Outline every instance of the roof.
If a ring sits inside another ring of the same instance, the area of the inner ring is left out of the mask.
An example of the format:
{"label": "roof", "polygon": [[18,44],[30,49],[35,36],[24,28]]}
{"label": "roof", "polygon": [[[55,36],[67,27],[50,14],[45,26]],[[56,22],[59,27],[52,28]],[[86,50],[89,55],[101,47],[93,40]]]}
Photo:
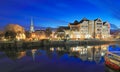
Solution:
{"label": "roof", "polygon": [[68,23],[71,25],[78,25],[80,23]]}
{"label": "roof", "polygon": [[84,17],[80,22],[81,23],[84,21],[90,21],[88,19]]}
{"label": "roof", "polygon": [[71,27],[61,26],[58,28],[57,27],[57,32],[64,32],[64,30],[69,30],[70,28]]}
{"label": "roof", "polygon": [[93,21],[98,21],[102,22],[103,21],[99,18],[98,18]]}
{"label": "roof", "polygon": [[103,22],[103,25],[108,24],[108,22]]}
{"label": "roof", "polygon": [[69,30],[70,28],[71,27],[62,26],[58,27],[61,28],[65,30]]}
{"label": "roof", "polygon": [[69,24],[71,25],[78,25],[80,23],[76,20],[72,23]]}
{"label": "roof", "polygon": [[88,19],[84,17],[82,20],[78,21],[76,20],[72,23],[69,24],[71,25],[77,25],[83,22],[84,21],[90,21]]}

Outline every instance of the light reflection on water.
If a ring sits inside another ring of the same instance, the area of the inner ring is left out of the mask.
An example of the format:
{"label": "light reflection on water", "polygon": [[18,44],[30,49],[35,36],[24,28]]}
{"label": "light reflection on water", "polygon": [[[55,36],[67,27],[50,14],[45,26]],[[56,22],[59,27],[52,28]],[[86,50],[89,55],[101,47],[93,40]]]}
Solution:
{"label": "light reflection on water", "polygon": [[[105,72],[106,69],[111,72],[112,72],[112,70],[108,68],[104,65],[104,58],[105,52],[106,52],[109,45],[101,45],[97,46],[81,46],[71,47],[67,46],[63,47],[49,47],[51,48],[43,47],[31,49],[26,50],[25,48],[17,49],[12,49],[11,51],[6,49],[7,50],[1,50],[0,55],[0,70],[3,72],[24,72],[22,71],[29,72],[49,72],[47,71],[54,72],[81,72],[79,71],[86,72]],[[6,69],[7,68],[9,69]]]}

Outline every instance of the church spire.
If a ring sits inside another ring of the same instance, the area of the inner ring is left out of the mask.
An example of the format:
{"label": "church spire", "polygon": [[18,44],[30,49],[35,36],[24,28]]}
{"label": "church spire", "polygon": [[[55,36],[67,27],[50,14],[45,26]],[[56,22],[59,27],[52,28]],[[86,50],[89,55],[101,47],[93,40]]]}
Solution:
{"label": "church spire", "polygon": [[30,32],[34,32],[34,25],[32,17],[31,19],[30,28]]}

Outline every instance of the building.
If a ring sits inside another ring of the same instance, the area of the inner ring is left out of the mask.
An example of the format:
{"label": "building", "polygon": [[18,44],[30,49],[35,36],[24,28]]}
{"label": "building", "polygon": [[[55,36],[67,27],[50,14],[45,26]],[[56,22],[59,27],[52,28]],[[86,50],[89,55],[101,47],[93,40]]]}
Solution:
{"label": "building", "polygon": [[39,39],[37,40],[46,39],[46,37],[45,30],[35,30],[36,39],[37,38]]}
{"label": "building", "polygon": [[17,33],[16,36],[16,40],[19,40],[17,41],[21,40],[25,40],[26,38],[25,33]]}
{"label": "building", "polygon": [[69,33],[70,29],[71,28],[67,27],[60,26],[56,31],[54,35],[56,39],[57,37],[59,41],[60,40],[63,40],[70,32]]}
{"label": "building", "polygon": [[46,39],[46,37],[45,30],[35,30],[34,32],[30,33],[30,37],[29,40],[39,40]]}
{"label": "building", "polygon": [[30,33],[34,32],[34,24],[32,18],[31,20],[30,29]]}
{"label": "building", "polygon": [[89,20],[86,18],[84,18],[80,21],[76,21],[78,20],[74,21],[74,23],[69,23],[68,26],[67,30],[63,28],[63,30],[64,30],[66,35],[69,35],[70,39],[76,39],[74,40],[78,39],[76,40],[81,39],[94,39],[92,38],[99,39],[108,39],[110,36],[110,24],[108,22],[104,22],[99,18],[98,18],[94,20]]}

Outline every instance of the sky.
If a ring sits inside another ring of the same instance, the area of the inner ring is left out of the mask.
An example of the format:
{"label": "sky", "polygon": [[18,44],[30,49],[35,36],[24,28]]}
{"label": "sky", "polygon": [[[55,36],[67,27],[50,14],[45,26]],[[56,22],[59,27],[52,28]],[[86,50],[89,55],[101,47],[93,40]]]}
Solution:
{"label": "sky", "polygon": [[30,25],[30,23],[31,17],[34,21],[34,25],[40,27],[50,27],[67,26],[69,22],[70,23],[75,21],[73,20],[77,20],[79,21],[83,18],[85,17],[89,19],[89,20],[93,20],[97,18],[101,18],[104,21],[108,21],[110,23],[114,24],[118,26],[120,26],[120,0],[0,0],[0,27],[3,27],[7,25],[8,24],[18,24],[25,27],[29,27]]}

